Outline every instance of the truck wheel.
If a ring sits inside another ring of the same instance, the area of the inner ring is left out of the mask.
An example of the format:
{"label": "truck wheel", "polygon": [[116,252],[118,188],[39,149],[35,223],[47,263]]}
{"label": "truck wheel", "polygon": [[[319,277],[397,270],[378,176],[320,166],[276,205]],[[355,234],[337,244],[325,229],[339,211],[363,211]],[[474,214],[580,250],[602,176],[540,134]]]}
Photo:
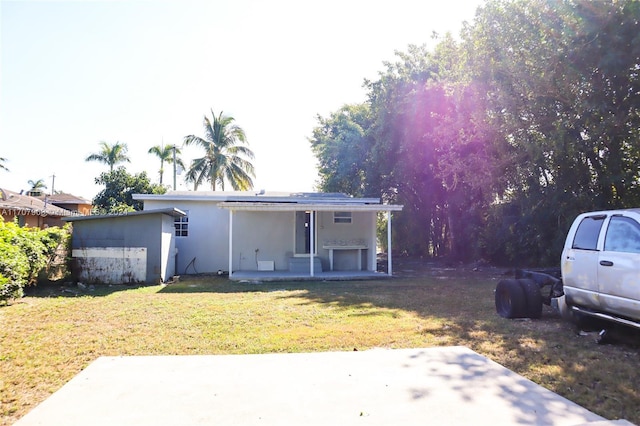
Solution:
{"label": "truck wheel", "polygon": [[499,315],[504,318],[519,318],[526,317],[527,309],[527,305],[524,291],[518,281],[514,279],[507,279],[505,280],[501,280],[497,285],[495,292],[495,300],[496,310]]}
{"label": "truck wheel", "polygon": [[542,295],[539,287],[533,280],[527,279],[519,279],[518,281],[524,292],[526,301],[526,315],[528,318],[532,318],[536,319],[541,317],[542,311]]}

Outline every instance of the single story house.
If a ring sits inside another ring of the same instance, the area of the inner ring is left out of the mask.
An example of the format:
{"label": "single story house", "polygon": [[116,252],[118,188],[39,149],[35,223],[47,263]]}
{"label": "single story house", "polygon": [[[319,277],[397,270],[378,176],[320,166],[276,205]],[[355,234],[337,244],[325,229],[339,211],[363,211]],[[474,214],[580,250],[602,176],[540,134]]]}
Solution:
{"label": "single story house", "polygon": [[71,211],[35,197],[0,188],[0,212],[5,222],[10,222],[16,220],[20,226],[34,227],[42,229],[51,226],[64,226],[62,218],[74,215],[75,214]]}
{"label": "single story house", "polygon": [[64,219],[73,223],[71,247],[72,251],[72,271],[75,280],[88,284],[153,283],[169,281],[175,274],[175,222],[186,214],[172,207],[163,209],[149,210],[114,215],[72,216]]}
{"label": "single story house", "polygon": [[[231,279],[269,279],[330,278],[366,277],[380,275],[377,269],[377,220],[379,212],[385,214],[389,223],[386,238],[390,247],[391,235],[391,212],[402,210],[402,206],[382,204],[378,198],[354,198],[343,194],[327,193],[203,192],[173,191],[166,194],[136,194],[133,198],[144,202],[144,211],[163,209],[178,209],[186,214],[174,217],[177,274],[210,273],[228,273]],[[392,275],[392,259],[389,251],[386,273]]]}

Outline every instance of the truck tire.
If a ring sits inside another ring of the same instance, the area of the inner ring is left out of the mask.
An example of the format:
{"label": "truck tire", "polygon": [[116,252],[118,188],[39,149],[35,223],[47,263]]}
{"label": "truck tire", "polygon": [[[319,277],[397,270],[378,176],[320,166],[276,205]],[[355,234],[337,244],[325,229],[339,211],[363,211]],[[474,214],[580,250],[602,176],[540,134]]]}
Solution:
{"label": "truck tire", "polygon": [[524,292],[526,301],[526,316],[529,318],[537,319],[541,317],[542,311],[542,296],[540,288],[533,280],[527,279],[519,279],[518,281]]}
{"label": "truck tire", "polygon": [[497,285],[495,292],[495,304],[497,313],[504,318],[519,318],[526,317],[527,311],[527,305],[524,291],[518,280],[512,279],[506,279],[500,281]]}

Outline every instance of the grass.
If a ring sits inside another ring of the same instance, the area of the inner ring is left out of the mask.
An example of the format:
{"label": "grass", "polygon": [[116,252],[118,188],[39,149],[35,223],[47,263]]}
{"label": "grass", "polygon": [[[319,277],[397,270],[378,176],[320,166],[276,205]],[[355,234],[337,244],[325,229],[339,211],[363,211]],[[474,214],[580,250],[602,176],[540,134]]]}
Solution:
{"label": "grass", "polygon": [[64,292],[58,287],[37,288],[37,292],[0,309],[0,425],[11,424],[53,393],[99,356],[170,354],[227,354],[364,350],[375,347],[398,348],[463,345],[608,419],[624,418],[640,424],[640,372],[637,367],[640,353],[639,334],[628,329],[614,334],[614,344],[597,345],[594,333],[580,333],[546,306],[541,320],[517,321],[503,319],[495,314],[493,290],[501,276],[496,272],[473,272],[433,269],[409,273],[391,280],[338,282],[305,282],[250,284],[233,283],[221,277],[196,277],[166,286],[133,287],[111,286],[80,294]]}

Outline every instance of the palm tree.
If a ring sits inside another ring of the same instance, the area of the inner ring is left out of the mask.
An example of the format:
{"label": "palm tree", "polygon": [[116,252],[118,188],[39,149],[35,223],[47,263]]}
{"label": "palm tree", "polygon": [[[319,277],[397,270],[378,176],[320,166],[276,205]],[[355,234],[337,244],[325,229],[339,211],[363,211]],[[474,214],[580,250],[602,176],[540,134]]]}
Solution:
{"label": "palm tree", "polygon": [[[159,182],[162,186],[163,181],[164,165],[165,162],[172,164],[174,159],[174,148],[176,156],[182,153],[179,148],[172,145],[156,145],[149,149],[148,153],[156,155],[160,160],[160,164],[159,175],[160,177]],[[176,157],[176,165],[181,167],[185,169],[183,161],[178,157]]]}
{"label": "palm tree", "polygon": [[98,161],[110,166],[110,172],[113,172],[114,165],[124,162],[130,162],[130,158],[126,155],[127,151],[127,144],[125,143],[116,142],[115,144],[111,145],[104,141],[100,142],[101,149],[99,153],[95,153],[88,156],[85,161]]}
{"label": "palm tree", "polygon": [[9,171],[9,169],[2,163],[4,163],[8,160],[6,158],[2,157],[0,157],[0,170],[2,170]]}
{"label": "palm tree", "polygon": [[31,191],[37,191],[48,188],[47,187],[45,183],[44,179],[39,179],[35,181],[33,180],[28,180],[28,184],[31,185]]}
{"label": "palm tree", "polygon": [[40,179],[36,180],[28,180],[28,183],[31,187],[31,189],[27,191],[27,195],[34,196],[38,196],[42,195],[43,191],[43,190],[47,188],[47,184],[46,186],[44,179]]}
{"label": "palm tree", "polygon": [[225,182],[229,182],[234,190],[248,190],[253,188],[254,167],[251,162],[244,158],[253,159],[255,154],[246,146],[247,142],[244,130],[235,124],[233,117],[226,116],[221,112],[217,117],[211,109],[213,120],[212,122],[205,115],[203,123],[205,137],[203,138],[193,135],[189,135],[184,138],[185,145],[197,145],[204,149],[204,156],[193,160],[186,176],[186,181],[194,181],[194,191],[204,181],[210,181],[211,189],[215,191],[217,183],[224,192]]}

